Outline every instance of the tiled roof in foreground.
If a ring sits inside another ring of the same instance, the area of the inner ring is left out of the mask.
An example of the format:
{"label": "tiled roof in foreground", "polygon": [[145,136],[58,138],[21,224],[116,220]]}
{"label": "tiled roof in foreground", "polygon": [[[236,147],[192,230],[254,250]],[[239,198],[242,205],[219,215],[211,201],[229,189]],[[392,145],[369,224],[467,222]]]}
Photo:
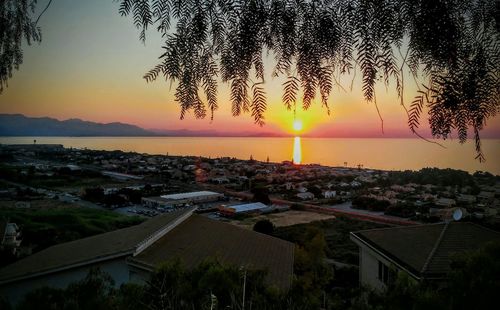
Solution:
{"label": "tiled roof in foreground", "polygon": [[156,266],[169,259],[180,258],[188,268],[194,267],[205,259],[213,257],[225,263],[252,269],[263,269],[268,271],[268,282],[284,290],[290,287],[293,274],[294,244],[280,239],[194,214],[194,208],[190,208],[155,217],[138,225],[53,246],[0,269],[0,285],[46,274],[116,258],[127,258],[128,263],[152,271]]}
{"label": "tiled roof in foreground", "polygon": [[52,246],[0,269],[0,283],[7,282],[21,278],[47,273],[67,268],[71,268],[78,265],[84,265],[93,261],[106,259],[119,256],[132,254],[139,245],[157,232],[186,213],[193,210],[190,209],[168,213],[154,218],[137,225],[77,240]]}
{"label": "tiled roof in foreground", "polygon": [[268,271],[268,281],[281,289],[286,289],[290,288],[293,272],[294,250],[294,244],[274,237],[252,231],[226,223],[215,221],[199,215],[193,215],[171,231],[140,254],[134,257],[130,261],[151,270],[166,260],[178,258],[189,268],[194,267],[207,258],[214,257],[223,263],[241,266],[250,269],[263,269]]}
{"label": "tiled roof in foreground", "polygon": [[357,239],[365,243],[407,269],[418,277],[437,278],[444,276],[450,269],[450,263],[454,254],[477,249],[488,242],[500,241],[500,233],[472,223],[457,222],[435,224],[366,230],[350,233]]}

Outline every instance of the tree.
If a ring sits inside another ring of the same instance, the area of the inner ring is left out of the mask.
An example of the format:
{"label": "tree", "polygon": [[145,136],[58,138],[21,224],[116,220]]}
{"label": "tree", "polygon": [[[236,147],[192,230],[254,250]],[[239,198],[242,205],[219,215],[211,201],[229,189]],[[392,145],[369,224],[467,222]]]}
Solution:
{"label": "tree", "polygon": [[496,302],[500,288],[500,242],[488,244],[476,251],[459,255],[454,259],[452,265],[452,270],[449,276],[450,280],[448,295],[450,299],[449,304],[451,309],[488,309]]}
{"label": "tree", "polygon": [[313,193],[316,198],[322,198],[322,192],[321,188],[320,188],[317,186],[308,186],[307,189],[309,192]]}
{"label": "tree", "polygon": [[253,201],[258,202],[260,202],[264,204],[269,204],[272,202],[271,201],[269,197],[269,189],[264,186],[260,184],[257,185],[251,189],[251,191],[253,194]]}
{"label": "tree", "polygon": [[[175,96],[181,107],[181,120],[190,109],[197,118],[204,118],[209,111],[211,119],[217,107],[217,77],[230,84],[233,116],[250,111],[256,124],[263,125],[266,99],[263,87],[264,79],[263,53],[269,50],[275,57],[274,76],[285,76],[283,102],[287,108],[295,110],[301,89],[302,108],[309,109],[319,90],[321,104],[329,111],[328,97],[341,76],[360,70],[364,97],[377,106],[375,84],[380,80],[387,86],[391,80],[395,83],[401,104],[408,114],[408,128],[417,135],[422,113],[427,108],[433,137],[447,139],[456,128],[460,142],[465,142],[468,136],[468,129],[472,127],[478,159],[483,160],[479,133],[489,119],[500,110],[500,47],[498,43],[500,24],[500,6],[496,0],[327,0],[322,1],[268,0],[187,0],[120,0],[120,15],[132,15],[136,27],[140,29],[140,40],[145,41],[147,28],[154,26],[165,38],[164,51],[160,57],[161,62],[144,76],[149,83],[160,75],[178,83]],[[418,93],[409,107],[403,101],[405,74],[408,70],[416,82],[419,76],[424,83],[417,82]]]}
{"label": "tree", "polygon": [[270,221],[266,219],[262,220],[260,220],[254,224],[253,229],[254,231],[270,235],[271,234],[273,233],[274,229],[274,224]]}
{"label": "tree", "polygon": [[[251,112],[255,122],[262,126],[267,105],[264,84],[264,52],[269,52],[276,58],[272,76],[286,76],[283,86],[283,103],[290,110],[295,110],[300,97],[303,109],[309,109],[319,91],[319,100],[329,113],[328,98],[334,86],[340,87],[339,78],[360,70],[364,97],[378,108],[375,89],[376,82],[395,84],[400,101],[408,116],[408,128],[419,137],[418,130],[423,112],[427,110],[432,136],[447,139],[455,129],[461,143],[465,142],[471,128],[475,143],[478,160],[483,161],[480,134],[488,119],[496,115],[500,108],[500,46],[498,42],[500,31],[500,6],[496,0],[202,0],[114,0],[120,2],[119,13],[124,16],[132,15],[134,24],[140,31],[140,40],[145,42],[147,29],[154,26],[165,38],[161,62],[143,76],[148,82],[155,80],[161,75],[177,84],[175,97],[181,108],[181,120],[189,110],[198,118],[204,118],[209,112],[211,119],[218,107],[217,94],[217,78],[230,84],[232,113],[236,116],[244,112]],[[21,42],[23,35],[28,43],[41,40],[40,30],[33,16],[36,0],[9,0],[0,2],[0,91],[22,62]],[[409,106],[404,102],[405,72],[416,82],[419,91]]]}
{"label": "tree", "polygon": [[0,94],[7,85],[8,79],[12,77],[13,69],[18,70],[23,61],[22,40],[25,39],[28,46],[33,42],[41,42],[41,31],[37,24],[41,17],[53,0],[48,1],[47,5],[35,21],[34,17],[37,0],[6,0],[0,2]]}
{"label": "tree", "polygon": [[323,232],[315,227],[306,230],[303,240],[296,242],[294,268],[294,272],[296,279],[292,288],[291,294],[295,300],[294,301],[297,305],[301,305],[306,309],[319,309],[326,285],[333,279],[332,269],[325,263],[327,244]]}
{"label": "tree", "polygon": [[[217,301],[217,309],[241,309],[242,303],[241,295],[243,290],[243,279],[245,281],[245,289],[246,293],[245,306],[255,309],[279,309],[280,298],[265,283],[266,272],[242,268],[233,265],[223,264],[216,259],[211,258],[204,261],[192,269],[188,269],[178,260],[165,262],[152,276],[145,288],[143,304],[149,309],[209,309],[213,295]],[[247,275],[243,278],[243,273]]]}

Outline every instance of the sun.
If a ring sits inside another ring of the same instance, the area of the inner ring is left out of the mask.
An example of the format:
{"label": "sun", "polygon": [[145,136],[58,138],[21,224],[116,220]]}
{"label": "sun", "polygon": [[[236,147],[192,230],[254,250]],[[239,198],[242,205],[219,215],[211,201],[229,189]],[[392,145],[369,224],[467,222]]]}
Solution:
{"label": "sun", "polygon": [[301,131],[303,127],[302,121],[300,120],[294,120],[293,125],[293,129],[298,132],[299,131]]}

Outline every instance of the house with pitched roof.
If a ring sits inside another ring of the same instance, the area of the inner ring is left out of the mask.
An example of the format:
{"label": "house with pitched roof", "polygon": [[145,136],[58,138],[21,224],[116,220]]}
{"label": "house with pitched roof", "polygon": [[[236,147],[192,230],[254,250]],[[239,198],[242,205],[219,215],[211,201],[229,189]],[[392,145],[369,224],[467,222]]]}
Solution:
{"label": "house with pitched roof", "polygon": [[397,272],[404,272],[417,281],[428,280],[434,280],[441,281],[446,279],[446,275],[451,269],[450,264],[454,255],[463,252],[477,249],[489,242],[500,242],[500,233],[472,223],[460,222],[436,223],[435,224],[375,229],[351,232],[350,237],[359,247],[359,277],[360,283],[378,290],[383,290],[394,278]]}
{"label": "house with pitched roof", "polygon": [[18,303],[26,293],[43,286],[62,288],[85,277],[90,269],[97,267],[111,275],[117,286],[127,282],[144,283],[160,264],[171,259],[181,259],[187,268],[194,267],[207,258],[216,258],[222,263],[234,265],[249,269],[267,270],[267,283],[284,291],[290,287],[293,274],[294,244],[286,241],[202,216],[194,213],[195,207],[164,214],[137,225],[53,246],[0,269],[0,295],[5,295],[12,304]]}

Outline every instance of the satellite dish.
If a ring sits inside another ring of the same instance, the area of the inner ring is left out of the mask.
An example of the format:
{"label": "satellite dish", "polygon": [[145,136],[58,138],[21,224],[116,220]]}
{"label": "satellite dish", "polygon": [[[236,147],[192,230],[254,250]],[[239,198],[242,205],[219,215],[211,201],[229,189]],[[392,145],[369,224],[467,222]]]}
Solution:
{"label": "satellite dish", "polygon": [[458,208],[454,209],[454,210],[452,214],[453,220],[458,221],[463,217],[463,212],[461,208]]}

